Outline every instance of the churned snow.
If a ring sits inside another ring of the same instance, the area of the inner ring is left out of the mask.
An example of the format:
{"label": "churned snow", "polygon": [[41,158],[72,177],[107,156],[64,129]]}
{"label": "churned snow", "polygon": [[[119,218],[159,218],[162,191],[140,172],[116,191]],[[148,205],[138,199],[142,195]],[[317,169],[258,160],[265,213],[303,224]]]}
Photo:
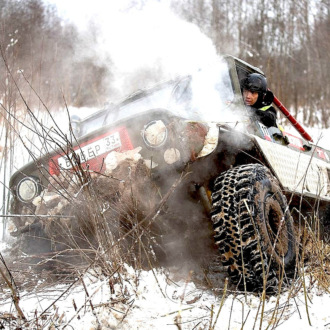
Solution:
{"label": "churned snow", "polygon": [[[227,296],[223,300],[223,289],[208,289],[202,286],[198,286],[192,281],[189,272],[186,278],[175,279],[175,275],[161,271],[135,271],[127,265],[126,270],[121,278],[121,284],[117,283],[110,287],[108,278],[89,270],[83,277],[84,287],[80,279],[71,287],[67,285],[59,285],[32,292],[21,292],[21,298],[20,305],[25,316],[30,320],[38,316],[40,324],[49,327],[52,322],[56,328],[83,329],[119,329],[209,329],[211,325],[216,329],[239,329],[243,327],[247,329],[259,328],[263,329],[275,327],[279,329],[330,329],[330,297],[328,293],[319,291],[315,285],[307,284],[307,304],[302,289],[292,298],[288,299],[289,292],[284,292],[277,302],[278,296],[267,298],[263,307],[259,296],[251,294],[245,295],[241,293],[237,294],[227,291]],[[16,314],[11,298],[7,296],[0,302],[0,316],[9,313]],[[262,321],[260,316],[263,309],[264,311]],[[311,325],[309,325],[308,314],[310,318]]]}

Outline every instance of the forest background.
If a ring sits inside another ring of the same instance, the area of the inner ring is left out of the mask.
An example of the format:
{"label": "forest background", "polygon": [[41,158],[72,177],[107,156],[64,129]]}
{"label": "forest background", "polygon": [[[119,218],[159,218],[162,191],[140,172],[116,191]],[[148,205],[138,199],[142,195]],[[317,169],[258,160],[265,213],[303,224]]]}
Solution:
{"label": "forest background", "polygon": [[[171,9],[183,19],[196,25],[207,36],[211,39],[218,54],[232,54],[262,69],[271,83],[271,87],[279,98],[290,110],[294,116],[301,114],[305,125],[314,126],[329,127],[330,79],[330,63],[329,59],[330,47],[330,0],[277,1],[279,0],[189,0],[185,1],[171,0]],[[63,105],[63,96],[68,105],[77,107],[88,106],[100,107],[115,95],[113,76],[111,52],[102,55],[102,62],[95,46],[99,32],[96,23],[91,22],[88,31],[88,36],[82,34],[72,22],[63,20],[59,15],[54,4],[37,0],[0,0],[0,35],[1,55],[6,61],[0,61],[0,99],[4,107],[17,115],[24,111],[24,107],[7,69],[9,69],[18,84],[25,79],[25,83],[19,86],[29,102],[35,102],[31,86],[50,109]],[[156,69],[152,73],[149,69],[137,71],[138,81],[151,82],[161,79],[161,71]],[[151,1],[134,0],[128,1],[127,10],[140,10]],[[9,115],[2,110],[1,120]],[[134,78],[131,82],[134,91]]]}

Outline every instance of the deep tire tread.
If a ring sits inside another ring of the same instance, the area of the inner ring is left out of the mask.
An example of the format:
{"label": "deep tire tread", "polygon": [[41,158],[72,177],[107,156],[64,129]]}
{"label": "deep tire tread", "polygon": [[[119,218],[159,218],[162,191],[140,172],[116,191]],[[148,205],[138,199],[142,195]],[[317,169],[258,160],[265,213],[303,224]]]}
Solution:
{"label": "deep tire tread", "polygon": [[[254,204],[254,197],[256,193],[255,183],[260,181],[269,179],[271,175],[268,169],[262,165],[256,164],[247,164],[231,169],[221,174],[215,181],[212,197],[213,208],[211,213],[215,235],[215,242],[222,257],[223,265],[227,267],[228,272],[231,278],[234,283],[240,283],[239,286],[243,289],[243,276],[248,289],[255,290],[259,290],[263,285],[263,264],[265,272],[269,267],[269,273],[267,279],[267,287],[273,287],[277,285],[277,277],[278,265],[272,260],[270,266],[265,244],[260,237],[259,229],[257,225],[252,225],[251,216],[253,220],[258,212]],[[244,262],[244,276],[242,263]]]}

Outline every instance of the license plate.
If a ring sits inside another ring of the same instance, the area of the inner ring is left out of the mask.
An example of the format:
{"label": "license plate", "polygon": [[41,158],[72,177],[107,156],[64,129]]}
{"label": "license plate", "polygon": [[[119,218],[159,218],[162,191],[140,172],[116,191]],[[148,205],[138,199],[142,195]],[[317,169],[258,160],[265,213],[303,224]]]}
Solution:
{"label": "license plate", "polygon": [[[101,155],[108,152],[118,148],[122,145],[119,132],[114,133],[109,135],[95,141],[87,144],[75,150],[75,154],[80,158],[80,163],[84,163]],[[72,153],[58,158],[58,163],[61,169],[69,169],[77,165],[73,157]]]}

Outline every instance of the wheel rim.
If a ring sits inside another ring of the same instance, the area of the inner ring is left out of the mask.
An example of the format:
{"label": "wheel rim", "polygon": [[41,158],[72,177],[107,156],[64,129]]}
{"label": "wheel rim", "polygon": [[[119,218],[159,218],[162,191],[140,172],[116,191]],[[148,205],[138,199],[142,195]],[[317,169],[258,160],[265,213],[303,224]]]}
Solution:
{"label": "wheel rim", "polygon": [[289,241],[287,228],[285,219],[285,215],[278,201],[274,197],[274,195],[267,195],[265,201],[265,214],[267,233],[272,247],[275,247],[275,251],[278,257],[283,258],[287,254],[289,247]]}

